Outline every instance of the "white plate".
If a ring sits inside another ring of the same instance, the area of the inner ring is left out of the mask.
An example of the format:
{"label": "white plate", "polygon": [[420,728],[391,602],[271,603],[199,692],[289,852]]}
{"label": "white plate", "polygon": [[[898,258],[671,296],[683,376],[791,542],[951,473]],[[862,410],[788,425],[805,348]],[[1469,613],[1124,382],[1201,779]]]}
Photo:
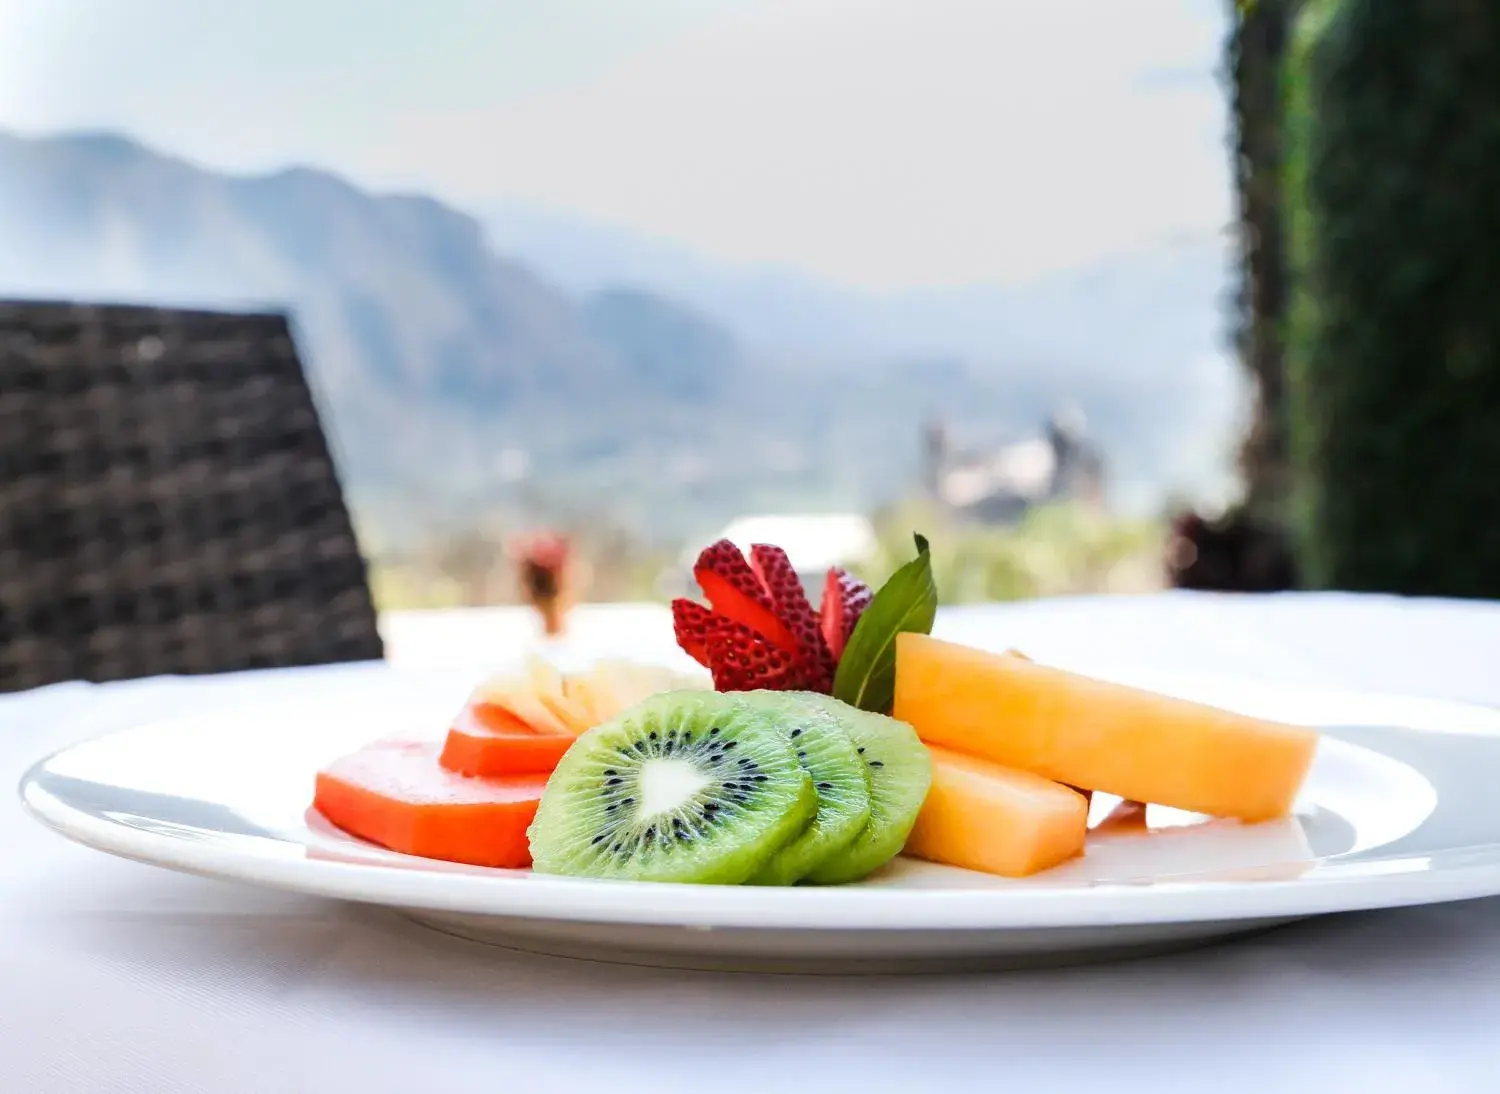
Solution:
{"label": "white plate", "polygon": [[880,971],[990,967],[1089,960],[1163,950],[1327,913],[1447,901],[1500,894],[1500,805],[1491,774],[1500,768],[1500,711],[1445,702],[1293,690],[1252,683],[1132,677],[1117,678],[1255,714],[1327,728],[1294,818],[1252,827],[1153,810],[1154,833],[1094,836],[1085,858],[1031,879],[1017,882],[903,859],[859,886],[764,889],[597,882],[453,865],[394,854],[347,837],[308,809],[314,772],[331,759],[378,736],[440,731],[455,707],[449,681],[370,689],[344,678],[288,695],[269,682],[258,702],[225,710],[210,689],[194,715],[134,728],[67,749],[32,768],[19,788],[34,816],[74,840],[111,853],[173,869],[393,908],[446,931],[524,949],[653,964],[816,971]]}

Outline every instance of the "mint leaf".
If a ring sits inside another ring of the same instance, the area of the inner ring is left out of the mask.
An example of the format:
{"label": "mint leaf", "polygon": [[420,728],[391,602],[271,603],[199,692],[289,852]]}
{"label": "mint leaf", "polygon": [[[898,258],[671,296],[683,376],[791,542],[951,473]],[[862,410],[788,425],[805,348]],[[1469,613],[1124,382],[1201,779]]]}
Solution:
{"label": "mint leaf", "polygon": [[903,632],[927,634],[931,630],[937,610],[937,593],[932,573],[928,541],[918,533],[915,538],[918,557],[897,570],[879,590],[858,621],[841,658],[834,683],[834,697],[858,708],[889,715],[894,699],[896,634]]}

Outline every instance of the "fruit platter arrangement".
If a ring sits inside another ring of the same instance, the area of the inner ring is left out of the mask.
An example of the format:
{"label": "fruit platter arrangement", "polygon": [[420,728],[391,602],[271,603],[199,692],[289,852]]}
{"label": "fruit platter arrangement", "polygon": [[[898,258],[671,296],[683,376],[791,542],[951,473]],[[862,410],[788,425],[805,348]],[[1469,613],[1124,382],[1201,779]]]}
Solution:
{"label": "fruit platter arrangement", "polygon": [[680,598],[671,607],[678,645],[707,671],[695,676],[620,661],[566,674],[542,661],[479,685],[442,738],[384,739],[329,764],[317,775],[314,806],[330,823],[353,836],[402,853],[474,865],[626,881],[782,886],[857,883],[901,855],[1006,877],[1030,876],[1087,853],[1091,794],[1118,795],[1126,815],[1149,803],[1250,824],[1288,815],[1312,763],[1319,739],[1312,729],[1265,721],[1036,664],[1021,653],[973,649],[930,637],[938,605],[926,541],[917,536],[915,556],[876,591],[838,567],[829,572],[816,609],[784,550],[759,544],[746,554],[725,540],[704,549],[693,571],[707,604]]}

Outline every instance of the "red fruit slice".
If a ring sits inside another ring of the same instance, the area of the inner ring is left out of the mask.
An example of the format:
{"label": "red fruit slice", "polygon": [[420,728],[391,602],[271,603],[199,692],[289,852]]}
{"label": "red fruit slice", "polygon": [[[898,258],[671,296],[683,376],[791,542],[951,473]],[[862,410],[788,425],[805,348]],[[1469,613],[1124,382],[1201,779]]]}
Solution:
{"label": "red fruit slice", "polygon": [[750,563],[755,573],[768,592],[775,612],[796,638],[799,656],[803,663],[809,689],[821,692],[831,691],[833,678],[834,662],[820,629],[819,619],[808,600],[800,578],[785,551],[780,547],[758,544],[751,547]]}
{"label": "red fruit slice", "polygon": [[547,781],[545,775],[525,775],[502,778],[472,778],[445,769],[438,764],[439,746],[436,742],[379,741],[334,762],[317,774],[314,805],[331,824],[358,837],[402,853],[482,866],[518,868],[531,865],[526,831],[534,816]]}
{"label": "red fruit slice", "polygon": [[840,658],[858,620],[873,599],[873,591],[864,583],[840,567],[833,567],[828,572],[820,608],[820,620],[822,636],[835,662]]}
{"label": "red fruit slice", "polygon": [[773,690],[789,690],[805,688],[802,665],[794,656],[768,642],[758,634],[737,623],[713,633],[707,641],[707,655],[716,690],[722,692],[764,689]]}
{"label": "red fruit slice", "polygon": [[790,654],[798,653],[798,644],[795,636],[776,614],[770,595],[737,547],[728,540],[721,540],[704,549],[694,566],[694,576],[714,610],[764,636],[769,642]]}
{"label": "red fruit slice", "polygon": [[441,767],[465,775],[486,777],[531,774],[550,774],[575,740],[573,736],[537,732],[506,710],[493,704],[478,703],[464,709],[449,729],[439,759]]}

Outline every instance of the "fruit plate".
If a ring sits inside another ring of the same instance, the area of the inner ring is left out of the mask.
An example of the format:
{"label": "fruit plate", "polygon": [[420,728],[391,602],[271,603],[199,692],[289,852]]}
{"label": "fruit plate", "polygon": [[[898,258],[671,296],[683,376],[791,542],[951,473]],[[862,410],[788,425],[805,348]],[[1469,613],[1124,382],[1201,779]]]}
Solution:
{"label": "fruit plate", "polygon": [[[23,802],[38,820],[82,844],[142,862],[217,878],[379,905],[446,932],[517,949],[631,963],[770,971],[866,973],[1062,964],[1163,952],[1324,914],[1448,901],[1500,894],[1500,807],[1490,774],[1500,768],[1500,711],[1441,701],[1284,688],[1249,682],[1105,673],[1118,680],[1256,715],[1318,726],[1326,733],[1293,817],[1249,827],[1163,810],[1147,810],[1146,832],[1122,826],[1096,831],[1083,858],[1020,882],[902,859],[860,884],[825,888],[713,887],[580,880],[448,864],[395,854],[345,836],[309,808],[314,773],[324,763],[379,736],[442,731],[456,705],[448,679],[403,676],[400,688],[366,686],[335,675],[318,687],[281,691],[269,680],[253,701],[227,703],[210,689],[190,712],[76,745],[36,764],[20,785]],[[1096,820],[1111,803],[1095,802]]]}

